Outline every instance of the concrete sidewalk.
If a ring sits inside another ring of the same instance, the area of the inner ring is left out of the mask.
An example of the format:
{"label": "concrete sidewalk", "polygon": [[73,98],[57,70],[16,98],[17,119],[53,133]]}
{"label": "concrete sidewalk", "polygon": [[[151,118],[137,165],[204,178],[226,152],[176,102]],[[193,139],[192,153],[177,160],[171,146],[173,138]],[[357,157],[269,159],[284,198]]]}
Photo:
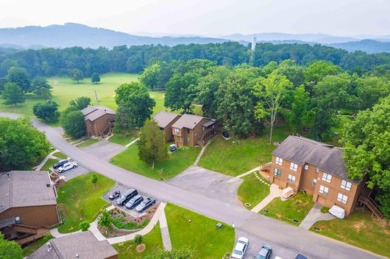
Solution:
{"label": "concrete sidewalk", "polygon": [[[163,245],[165,250],[170,251],[172,248],[169,231],[167,222],[165,214],[165,211],[163,210],[160,216],[159,220],[160,224],[160,228],[162,237]],[[165,208],[165,205],[164,206]]]}
{"label": "concrete sidewalk", "polygon": [[232,182],[236,181],[236,180],[248,175],[253,173],[259,170],[260,168],[261,167],[258,167],[254,168],[240,175],[236,176],[228,181],[228,182]]}
{"label": "concrete sidewalk", "polygon": [[271,202],[274,198],[281,197],[282,193],[282,191],[276,184],[272,184],[270,188],[270,194],[266,197],[257,205],[250,211],[252,211],[257,213],[265,207]]}
{"label": "concrete sidewalk", "polygon": [[301,228],[306,229],[304,230],[309,230],[311,226],[315,223],[320,220],[330,220],[335,218],[334,216],[329,213],[322,213],[321,210],[322,206],[318,204],[314,204],[313,208],[312,208],[304,219],[299,226]]}

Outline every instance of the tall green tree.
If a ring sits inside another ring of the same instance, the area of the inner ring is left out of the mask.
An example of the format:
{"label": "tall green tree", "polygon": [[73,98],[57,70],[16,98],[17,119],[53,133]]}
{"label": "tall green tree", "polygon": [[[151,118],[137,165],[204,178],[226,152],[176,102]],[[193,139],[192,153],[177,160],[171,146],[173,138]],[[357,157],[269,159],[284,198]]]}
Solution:
{"label": "tall green tree", "polygon": [[50,149],[50,145],[46,139],[44,134],[35,129],[27,118],[14,120],[6,118],[0,118],[0,171],[19,170],[27,169],[35,165],[43,159],[48,153]]}
{"label": "tall green tree", "polygon": [[71,78],[77,82],[77,83],[81,82],[79,81],[82,80],[84,77],[83,71],[79,69],[73,69],[71,72]]}
{"label": "tall green tree", "polygon": [[46,122],[54,122],[58,121],[59,116],[58,105],[56,102],[52,101],[48,101],[48,102],[41,104],[43,103],[38,103],[33,106],[33,112],[35,116],[41,119]]}
{"label": "tall green tree", "polygon": [[273,128],[275,123],[276,117],[281,107],[284,95],[293,87],[293,84],[288,80],[286,76],[278,74],[278,70],[276,70],[265,78],[260,78],[255,86],[255,95],[260,98],[255,107],[255,112],[256,118],[260,119],[264,119],[269,118],[270,126],[270,143],[272,143]]}
{"label": "tall green tree", "polygon": [[31,83],[31,87],[32,91],[35,91],[36,89],[43,88],[50,89],[52,88],[48,82],[48,80],[44,77],[34,77]]}
{"label": "tall green tree", "polygon": [[8,81],[16,84],[25,92],[30,92],[31,90],[31,84],[27,70],[25,68],[17,67],[11,67],[8,71],[7,75],[7,79]]}
{"label": "tall green tree", "polygon": [[97,84],[101,81],[100,77],[98,73],[93,73],[91,76],[91,81],[93,84]]}
{"label": "tall green tree", "polygon": [[77,110],[82,110],[90,105],[91,101],[92,100],[88,97],[83,96],[70,101],[69,105]]}
{"label": "tall green tree", "polygon": [[155,63],[151,65],[147,67],[146,67],[142,73],[139,78],[142,83],[149,89],[152,90],[156,90],[154,89],[159,88],[158,83],[159,76],[161,72],[160,65],[159,63]]}
{"label": "tall green tree", "polygon": [[356,90],[359,101],[360,106],[359,108],[363,110],[366,109],[371,108],[377,103],[379,99],[390,94],[390,81],[384,77],[380,77],[368,76],[366,77],[362,77],[357,79],[357,86]]}
{"label": "tall green tree", "polygon": [[366,176],[368,176],[367,184],[369,188],[379,188],[377,199],[380,203],[381,209],[387,219],[390,219],[390,204],[389,200],[390,194],[390,122],[389,118],[390,110],[390,95],[383,99],[370,110],[366,110],[359,112],[354,121],[348,124],[342,136],[342,141],[344,153],[344,157],[348,171],[348,176],[353,179],[362,179]]}
{"label": "tall green tree", "polygon": [[0,247],[1,255],[0,253],[1,258],[8,259],[19,259],[23,258],[23,251],[21,247],[15,241],[11,241],[5,240],[3,235],[4,234],[0,233]]}
{"label": "tall green tree", "polygon": [[[118,122],[120,122],[115,124],[124,130],[128,129],[132,129],[142,127],[146,119],[150,118],[153,112],[153,109],[156,103],[150,96],[148,91],[146,87],[142,84],[138,82],[132,82],[132,83],[120,85],[115,91],[116,93],[115,100],[118,106],[119,115],[117,112],[116,117]],[[125,124],[121,124],[121,121],[123,121],[122,116],[128,118]],[[123,114],[126,112],[127,114]]]}
{"label": "tall green tree", "polygon": [[291,100],[286,100],[290,102],[286,108],[282,109],[282,112],[292,130],[297,133],[304,126],[311,126],[312,117],[314,112],[311,110],[309,93],[304,89],[306,88],[302,85],[291,91]]}
{"label": "tall green tree", "polygon": [[84,116],[82,112],[80,111],[70,111],[62,115],[61,118],[61,123],[65,133],[72,137],[76,139],[81,137],[85,135],[86,134],[86,130],[84,120]]}
{"label": "tall green tree", "polygon": [[167,150],[165,144],[165,136],[163,131],[158,127],[157,123],[153,120],[146,120],[145,125],[141,128],[140,137],[138,143],[138,154],[140,159],[146,163],[151,165],[154,169],[155,163],[167,159]]}
{"label": "tall green tree", "polygon": [[23,103],[25,100],[25,96],[23,90],[16,84],[11,82],[7,82],[5,85],[2,95],[3,99],[5,99],[5,104],[10,105],[17,105],[17,103]]}

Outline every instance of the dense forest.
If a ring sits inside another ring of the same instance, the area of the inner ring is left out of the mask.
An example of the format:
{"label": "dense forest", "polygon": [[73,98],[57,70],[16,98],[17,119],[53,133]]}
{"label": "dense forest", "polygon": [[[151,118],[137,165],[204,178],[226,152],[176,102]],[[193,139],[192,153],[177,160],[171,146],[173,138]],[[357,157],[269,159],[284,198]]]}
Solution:
{"label": "dense forest", "polygon": [[355,72],[360,75],[366,72],[376,69],[389,69],[390,59],[390,53],[369,54],[359,51],[352,53],[339,49],[320,45],[296,44],[278,44],[264,43],[256,45],[256,50],[252,53],[249,46],[245,46],[236,42],[228,42],[219,44],[201,44],[179,45],[172,47],[157,45],[133,46],[117,46],[112,49],[102,48],[95,49],[76,47],[61,49],[48,48],[37,50],[26,50],[18,51],[10,49],[0,49],[0,77],[4,77],[9,69],[16,66],[26,69],[31,77],[42,76],[49,77],[63,75],[69,75],[74,68],[80,70],[84,76],[89,77],[93,73],[121,72],[136,73],[142,72],[144,68],[158,61],[169,62],[175,60],[187,61],[193,59],[204,59],[215,61],[217,65],[233,66],[244,63],[258,67],[263,66],[272,61],[279,63],[284,60],[290,59],[295,61],[298,65],[306,66],[318,60],[328,61],[350,72]]}

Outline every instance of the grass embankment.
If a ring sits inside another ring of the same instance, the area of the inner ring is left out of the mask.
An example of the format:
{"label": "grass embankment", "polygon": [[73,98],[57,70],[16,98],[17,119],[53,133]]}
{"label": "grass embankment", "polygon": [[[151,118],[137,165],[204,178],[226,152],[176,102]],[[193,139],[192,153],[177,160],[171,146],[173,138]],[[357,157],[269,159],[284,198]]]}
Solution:
{"label": "grass embankment", "polygon": [[58,162],[58,160],[51,158],[50,157],[42,167],[40,170],[41,171],[49,171],[49,170],[51,171],[52,166]]}
{"label": "grass embankment", "polygon": [[163,249],[161,234],[159,223],[157,223],[154,227],[152,231],[147,234],[148,235],[143,236],[142,243],[145,244],[145,250],[141,252],[137,252],[136,249],[137,246],[132,239],[132,241],[128,241],[123,243],[115,244],[113,246],[118,252],[118,259],[126,259],[130,258],[139,259],[143,258],[148,255],[156,252]]}
{"label": "grass embankment", "polygon": [[188,247],[194,251],[194,258],[222,258],[223,255],[230,252],[234,245],[235,233],[234,229],[230,225],[225,225],[220,229],[216,228],[217,221],[214,220],[172,204],[168,204],[165,209],[170,236],[173,249],[179,249]]}
{"label": "grass embankment", "polygon": [[26,257],[33,253],[34,252],[48,241],[54,238],[54,237],[49,234],[47,235],[46,235],[40,239],[35,241],[29,245],[27,247],[23,248],[23,255]]}
{"label": "grass embankment", "polygon": [[61,159],[67,159],[67,156],[64,154],[60,152],[56,152],[52,155]]}
{"label": "grass embankment", "polygon": [[[199,166],[225,174],[235,176],[242,174],[254,168],[271,161],[271,153],[276,147],[272,144],[269,143],[269,130],[268,127],[262,136],[245,139],[233,139],[233,138],[226,140],[221,136],[216,137],[212,143],[207,148],[200,161]],[[274,129],[273,141],[282,141],[289,135],[289,131],[287,127],[278,127]]]}
{"label": "grass embankment", "polygon": [[124,151],[112,158],[111,163],[125,169],[153,179],[160,180],[162,179],[165,180],[172,178],[193,164],[195,160],[201,149],[200,147],[185,147],[178,149],[174,152],[170,154],[168,159],[164,161],[156,163],[154,169],[149,165],[139,159],[138,154],[138,147],[135,143],[128,148]]}
{"label": "grass embankment", "polygon": [[82,147],[86,147],[96,143],[100,141],[97,139],[91,138],[87,140],[82,142],[76,146],[80,148]]}
{"label": "grass embankment", "polygon": [[[79,225],[81,221],[85,221],[92,222],[98,214],[108,203],[101,198],[101,197],[107,190],[113,186],[114,181],[99,174],[91,172],[87,174],[77,177],[68,181],[58,189],[58,199],[57,199],[64,222],[59,228],[59,232],[64,233],[74,232],[80,229]],[[92,176],[94,173],[97,177],[96,187],[92,182]]]}
{"label": "grass embankment", "polygon": [[299,192],[295,196],[283,202],[280,198],[276,198],[273,200],[262,210],[259,213],[273,218],[287,222],[294,225],[299,225],[306,216],[313,206],[315,204],[312,200],[312,196]]}
{"label": "grass embankment", "polygon": [[[270,187],[263,183],[258,180],[255,174],[255,173],[249,175],[242,178],[243,182],[240,186],[238,190],[238,197],[239,199],[246,208],[250,210],[251,209],[263,200],[270,192]],[[263,177],[262,179],[267,182]]]}
{"label": "grass embankment", "polygon": [[108,139],[110,142],[115,143],[120,145],[125,146],[137,138],[138,138],[139,134],[139,131],[137,130],[133,130],[125,133],[127,134],[120,134],[116,133]]}
{"label": "grass embankment", "polygon": [[[328,221],[319,221],[312,226],[311,230],[319,234],[356,246],[390,258],[390,251],[389,247],[390,241],[390,226],[387,224],[379,221],[371,216],[369,212],[355,211],[346,218],[344,219],[335,219]],[[315,231],[314,228],[319,228],[319,231]]]}

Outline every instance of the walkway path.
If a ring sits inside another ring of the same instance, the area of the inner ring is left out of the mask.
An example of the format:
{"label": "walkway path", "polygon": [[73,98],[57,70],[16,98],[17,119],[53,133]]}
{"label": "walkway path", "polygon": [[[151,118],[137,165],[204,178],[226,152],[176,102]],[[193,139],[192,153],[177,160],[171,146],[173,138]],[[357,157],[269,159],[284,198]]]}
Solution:
{"label": "walkway path", "polygon": [[54,151],[47,155],[43,160],[35,169],[35,171],[40,171],[43,166],[45,165],[49,158],[51,158],[58,159],[58,158],[53,156],[54,153],[58,152],[58,150],[54,150]]}
{"label": "walkway path", "polygon": [[207,147],[211,142],[210,140],[205,146],[203,146],[195,161],[193,165],[196,166],[197,166],[200,160],[203,155],[204,152]]}
{"label": "walkway path", "polygon": [[321,208],[322,206],[318,204],[314,204],[313,208],[312,208],[304,219],[299,226],[299,227],[304,229],[309,230],[311,226],[315,223],[320,220],[330,220],[336,218],[329,213],[323,213],[321,212]]}
{"label": "walkway path", "polygon": [[[161,214],[159,219],[161,232],[164,249],[170,251],[172,248],[169,231],[164,209]],[[164,202],[164,206],[165,208],[165,204]]]}
{"label": "walkway path", "polygon": [[125,146],[126,148],[132,145],[138,141],[139,139],[140,138],[136,138],[136,139],[132,141],[126,145]]}
{"label": "walkway path", "polygon": [[266,197],[257,205],[250,211],[255,212],[257,213],[265,207],[275,198],[277,197],[281,197],[282,193],[282,192],[276,184],[272,184],[270,188],[270,194]]}
{"label": "walkway path", "polygon": [[261,167],[258,167],[254,168],[250,170],[249,171],[242,174],[234,177],[235,178],[230,179],[229,182],[233,182],[237,180],[238,179],[253,173],[259,170],[260,168]]}

